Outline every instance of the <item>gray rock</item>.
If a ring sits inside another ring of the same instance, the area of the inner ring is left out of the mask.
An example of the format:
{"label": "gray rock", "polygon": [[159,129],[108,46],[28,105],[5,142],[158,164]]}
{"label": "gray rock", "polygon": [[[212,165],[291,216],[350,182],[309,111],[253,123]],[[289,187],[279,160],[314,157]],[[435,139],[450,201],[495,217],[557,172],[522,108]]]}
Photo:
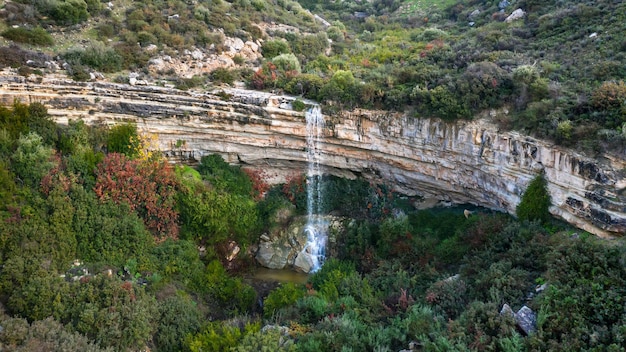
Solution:
{"label": "gray rock", "polygon": [[522,9],[518,8],[505,19],[505,22],[509,23],[515,20],[521,19],[527,14]]}
{"label": "gray rock", "polygon": [[536,315],[528,306],[524,306],[516,313],[515,317],[517,325],[524,333],[527,336],[535,332],[536,330]]}
{"label": "gray rock", "polygon": [[309,273],[312,269],[314,265],[314,261],[312,257],[309,253],[304,252],[300,252],[296,257],[293,266],[295,271],[306,273]]}
{"label": "gray rock", "polygon": [[515,313],[509,305],[505,303],[502,308],[500,312],[500,315],[509,316],[515,318]]}
{"label": "gray rock", "polygon": [[544,291],[546,288],[547,290],[548,285],[549,284],[545,283],[541,285],[536,287],[535,289],[536,293],[540,293]]}
{"label": "gray rock", "polygon": [[481,13],[479,9],[475,9],[477,10],[472,11],[468,16],[469,19],[473,19],[479,15],[481,14],[479,13]]}
{"label": "gray rock", "polygon": [[256,260],[263,266],[272,269],[283,269],[287,264],[290,252],[290,249],[279,246],[271,242],[260,243],[259,249],[256,255]]}

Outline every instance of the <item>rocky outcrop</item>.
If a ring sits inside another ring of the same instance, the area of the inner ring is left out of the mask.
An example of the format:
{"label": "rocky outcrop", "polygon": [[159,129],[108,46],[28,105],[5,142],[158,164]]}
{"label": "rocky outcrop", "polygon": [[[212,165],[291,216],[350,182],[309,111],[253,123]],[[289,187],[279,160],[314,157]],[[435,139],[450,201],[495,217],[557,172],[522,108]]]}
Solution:
{"label": "rocky outcrop", "polygon": [[[262,235],[259,247],[256,253],[256,260],[263,266],[272,269],[292,269],[299,272],[308,273],[313,269],[314,261],[311,257],[311,254],[307,252],[307,233],[304,231],[307,221],[306,217],[289,219],[290,223],[277,228],[269,234]],[[329,250],[333,249],[336,242],[337,234],[343,232],[343,224],[341,219],[326,215],[325,220],[329,224],[327,234],[328,238]]]}
{"label": "rocky outcrop", "polygon": [[[449,123],[436,119],[418,118],[381,111],[356,110],[343,113],[339,116],[326,116],[321,162],[327,172],[349,177],[362,176],[393,185],[400,192],[458,203],[469,203],[513,213],[527,184],[540,172],[544,173],[552,200],[551,213],[583,229],[603,237],[626,233],[626,159],[608,156],[592,159],[570,150],[514,132],[502,132],[486,119]],[[11,104],[15,98],[27,102],[43,102],[54,119],[61,123],[80,118],[89,123],[113,124],[128,121],[136,122],[141,130],[159,135],[160,148],[172,159],[194,161],[207,154],[220,153],[230,162],[263,169],[277,183],[290,175],[302,173],[306,162],[304,113],[291,110],[292,98],[234,89],[210,93],[191,91],[181,91],[160,87],[141,87],[99,82],[79,83],[58,79],[45,78],[31,82],[21,77],[6,75],[0,77],[0,91],[3,103]]]}

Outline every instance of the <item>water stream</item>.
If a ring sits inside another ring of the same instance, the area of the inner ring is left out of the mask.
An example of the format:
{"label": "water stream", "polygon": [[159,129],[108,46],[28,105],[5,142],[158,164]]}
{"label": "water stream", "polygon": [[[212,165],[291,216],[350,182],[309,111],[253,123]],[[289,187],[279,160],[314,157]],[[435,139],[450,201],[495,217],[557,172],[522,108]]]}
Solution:
{"label": "water stream", "polygon": [[311,262],[311,268],[310,272],[314,272],[320,269],[325,259],[325,252],[327,236],[328,223],[322,216],[322,202],[323,198],[322,181],[322,171],[320,166],[321,152],[321,143],[323,138],[324,120],[319,106],[315,106],[306,111],[306,140],[307,162],[308,166],[307,171],[307,222],[304,229],[307,236],[307,243],[302,254],[308,254],[307,256]]}

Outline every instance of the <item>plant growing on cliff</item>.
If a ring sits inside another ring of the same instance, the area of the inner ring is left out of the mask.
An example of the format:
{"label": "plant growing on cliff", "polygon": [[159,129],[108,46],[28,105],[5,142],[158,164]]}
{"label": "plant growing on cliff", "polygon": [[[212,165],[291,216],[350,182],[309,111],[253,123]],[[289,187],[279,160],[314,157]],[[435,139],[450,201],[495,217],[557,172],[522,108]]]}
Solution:
{"label": "plant growing on cliff", "polygon": [[520,221],[528,220],[531,221],[538,220],[546,224],[550,218],[549,208],[551,204],[550,196],[547,187],[547,182],[541,173],[531,181],[523,195],[521,200],[516,209],[516,214]]}

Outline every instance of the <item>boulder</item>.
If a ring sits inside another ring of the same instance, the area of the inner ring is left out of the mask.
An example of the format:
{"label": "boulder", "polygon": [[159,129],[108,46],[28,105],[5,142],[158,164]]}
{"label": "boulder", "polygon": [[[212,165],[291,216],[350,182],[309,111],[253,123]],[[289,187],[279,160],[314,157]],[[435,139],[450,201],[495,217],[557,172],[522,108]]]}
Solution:
{"label": "boulder", "polygon": [[535,332],[536,330],[536,313],[526,306],[524,306],[515,314],[515,318],[517,325],[524,333],[527,336]]}
{"label": "boulder", "polygon": [[[262,234],[260,238],[260,242],[256,257],[257,262],[262,266],[272,269],[279,269],[288,268],[299,272],[308,273],[314,268],[317,260],[311,253],[307,251],[307,234],[304,229],[308,218],[304,216],[293,218],[291,216],[290,221],[285,218],[291,214],[293,209],[287,208],[288,210],[278,216],[276,223],[283,225],[268,233]],[[343,223],[340,218],[329,216],[324,216],[319,220],[328,226],[326,242],[328,247],[333,245],[336,241],[337,234],[346,230],[343,227]],[[327,248],[326,253],[332,255],[332,251]]]}
{"label": "boulder", "polygon": [[527,14],[522,9],[518,8],[509,15],[505,20],[505,22],[509,23],[515,20],[521,19]]}
{"label": "boulder", "polygon": [[508,316],[515,318],[515,313],[509,305],[505,303],[502,308],[499,315]]}
{"label": "boulder", "polygon": [[264,242],[259,245],[259,249],[257,253],[255,258],[260,265],[272,269],[283,269],[287,266],[287,262],[289,258],[291,252],[291,248],[277,245],[271,242]]}
{"label": "boulder", "polygon": [[298,272],[307,273],[311,272],[314,266],[315,261],[311,254],[304,252],[300,252],[296,257],[293,265],[293,269]]}

